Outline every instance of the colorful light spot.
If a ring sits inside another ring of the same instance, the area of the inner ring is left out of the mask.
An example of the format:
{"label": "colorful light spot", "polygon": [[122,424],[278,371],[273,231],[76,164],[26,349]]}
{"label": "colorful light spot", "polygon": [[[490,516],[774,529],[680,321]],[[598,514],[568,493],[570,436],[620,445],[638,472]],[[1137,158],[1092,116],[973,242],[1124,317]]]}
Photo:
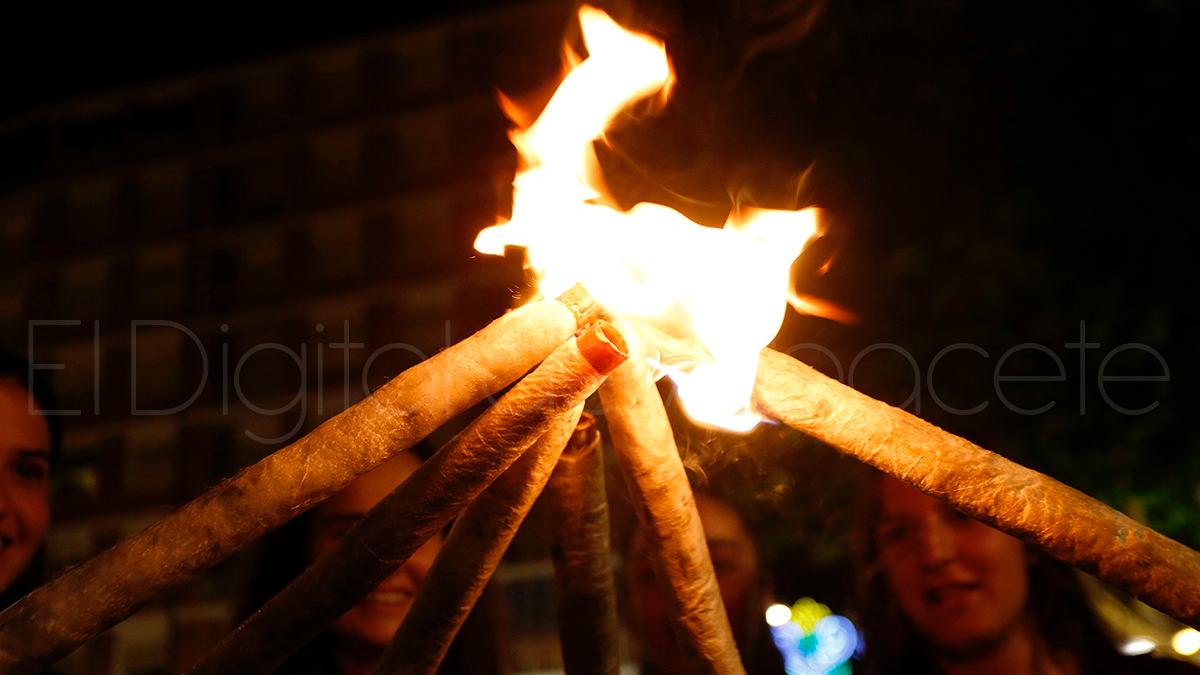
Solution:
{"label": "colorful light spot", "polygon": [[[790,610],[781,605],[773,605],[768,610],[768,621],[774,642],[783,656],[787,675],[850,675],[852,670],[849,660],[859,652],[861,643],[858,630],[848,618],[832,613],[828,607],[810,598],[804,598],[794,603]],[[789,613],[784,620],[784,611]]]}

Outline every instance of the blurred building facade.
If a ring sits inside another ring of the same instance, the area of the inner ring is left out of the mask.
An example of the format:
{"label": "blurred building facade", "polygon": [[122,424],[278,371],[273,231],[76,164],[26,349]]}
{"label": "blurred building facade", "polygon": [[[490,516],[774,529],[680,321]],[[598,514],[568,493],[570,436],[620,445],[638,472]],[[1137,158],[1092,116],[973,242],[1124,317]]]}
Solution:
{"label": "blurred building facade", "polygon": [[[50,554],[55,569],[81,561],[152,522],[214,483],[318,425],[408,365],[464,337],[506,309],[522,280],[512,261],[475,259],[470,248],[475,233],[505,211],[515,160],[493,89],[520,91],[553,76],[570,3],[539,1],[408,27],[228,68],[53,105],[0,125],[0,271],[0,340],[56,371],[67,444],[58,475]],[[82,673],[177,673],[226,631],[245,556],[145,610],[77,652],[64,669]],[[534,617],[529,640],[512,639],[519,668],[553,667],[553,622]],[[513,578],[546,577],[549,566],[533,561]]]}

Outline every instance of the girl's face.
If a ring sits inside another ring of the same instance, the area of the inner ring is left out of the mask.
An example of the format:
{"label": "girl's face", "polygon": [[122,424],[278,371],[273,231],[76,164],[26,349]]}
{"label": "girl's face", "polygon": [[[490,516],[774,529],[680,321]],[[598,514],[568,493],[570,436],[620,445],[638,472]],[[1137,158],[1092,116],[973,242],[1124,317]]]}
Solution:
{"label": "girl's face", "polygon": [[[332,630],[338,638],[352,645],[379,649],[388,645],[412,605],[414,598],[441,546],[442,536],[438,533],[413,554],[410,559],[335,623]],[[404,452],[361,477],[313,509],[313,531],[309,547],[309,558],[313,560],[336,546],[344,534],[368,511],[419,468],[421,462],[413,453]]]}
{"label": "girl's face", "polygon": [[27,391],[12,379],[0,379],[0,590],[7,588],[26,568],[46,537],[49,524],[49,428]]}
{"label": "girl's face", "polygon": [[967,654],[983,651],[1007,638],[1022,624],[1028,595],[1028,557],[1022,542],[965,516],[948,505],[887,476],[881,483],[881,512],[875,535],[884,576],[903,613],[934,647],[946,654]]}

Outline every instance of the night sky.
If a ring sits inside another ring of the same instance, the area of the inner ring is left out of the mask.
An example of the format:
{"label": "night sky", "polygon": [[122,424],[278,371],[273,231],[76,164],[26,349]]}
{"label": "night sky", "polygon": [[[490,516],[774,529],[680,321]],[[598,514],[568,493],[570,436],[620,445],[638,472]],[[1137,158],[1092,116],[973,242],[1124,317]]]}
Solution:
{"label": "night sky", "polygon": [[500,4],[474,0],[445,0],[434,3],[395,2],[373,7],[290,7],[269,12],[266,8],[222,7],[217,3],[132,10],[107,6],[63,10],[39,8],[15,11],[5,17],[0,65],[7,91],[0,108],[5,117],[82,94],[96,93],[119,87],[142,84],[348,39],[462,14]]}

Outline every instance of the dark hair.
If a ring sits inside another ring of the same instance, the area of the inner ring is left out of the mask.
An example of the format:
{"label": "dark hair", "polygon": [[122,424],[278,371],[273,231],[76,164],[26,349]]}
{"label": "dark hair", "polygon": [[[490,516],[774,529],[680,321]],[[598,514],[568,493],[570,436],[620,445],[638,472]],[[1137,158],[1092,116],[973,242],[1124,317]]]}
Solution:
{"label": "dark hair", "polygon": [[[239,622],[247,618],[301,574],[309,564],[307,546],[312,526],[312,513],[310,509],[266,536],[259,542],[244,592],[235,611],[235,620]],[[336,673],[336,662],[329,632],[324,631],[284,662],[276,672],[287,675],[293,673]]]}
{"label": "dark hair", "polygon": [[49,442],[50,462],[52,467],[56,464],[61,454],[62,434],[58,416],[44,412],[57,410],[58,403],[48,376],[42,371],[34,371],[28,361],[15,352],[0,346],[0,380],[8,379],[13,380],[29,393],[41,411],[49,432]]}
{"label": "dark hair", "polygon": [[[57,401],[48,378],[38,371],[33,371],[26,360],[13,351],[0,347],[0,380],[13,380],[31,395],[34,401],[42,411],[57,410]],[[6,588],[0,589],[0,609],[8,606],[45,582],[47,574],[46,563],[46,547],[44,541],[21,574]],[[42,414],[48,429],[50,461],[51,470],[55,466],[61,453],[61,428],[55,415]]]}
{"label": "dark hair", "polygon": [[[881,508],[879,484],[884,475],[873,470],[865,477],[856,530],[856,551],[860,570],[858,590],[862,609],[868,671],[876,675],[917,672],[937,673],[939,669],[926,641],[899,607],[882,572],[875,532]],[[1030,549],[1032,557],[1028,572],[1029,585],[1027,610],[1050,655],[1069,654],[1078,660],[1079,672],[1100,674],[1111,673],[1122,658],[1088,601],[1076,571],[1036,549]]]}

